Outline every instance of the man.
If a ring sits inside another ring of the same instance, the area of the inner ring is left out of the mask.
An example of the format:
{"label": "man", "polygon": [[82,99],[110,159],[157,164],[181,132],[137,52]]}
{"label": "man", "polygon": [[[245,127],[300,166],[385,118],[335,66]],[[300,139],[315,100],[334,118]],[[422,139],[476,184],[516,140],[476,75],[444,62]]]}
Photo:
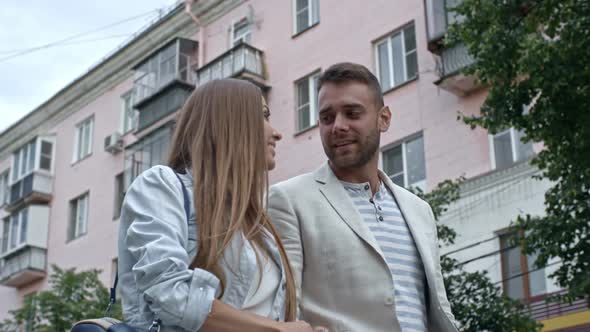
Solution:
{"label": "man", "polygon": [[377,332],[406,331],[457,331],[446,295],[442,278],[434,217],[428,204],[406,190],[394,184],[378,167],[380,135],[389,129],[392,112],[384,105],[379,82],[368,69],[360,65],[349,63],[340,63],[329,68],[319,79],[319,125],[322,144],[329,161],[316,171],[296,177],[273,186],[270,191],[269,212],[281,235],[291,262],[296,282],[300,317],[313,325],[325,326],[331,331]]}

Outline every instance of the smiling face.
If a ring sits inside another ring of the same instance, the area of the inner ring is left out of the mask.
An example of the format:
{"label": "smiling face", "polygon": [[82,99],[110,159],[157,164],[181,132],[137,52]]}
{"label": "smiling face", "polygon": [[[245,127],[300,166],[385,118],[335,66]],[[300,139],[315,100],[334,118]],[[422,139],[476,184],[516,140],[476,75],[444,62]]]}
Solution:
{"label": "smiling face", "polygon": [[264,119],[264,136],[266,145],[266,149],[267,169],[270,170],[274,169],[276,165],[275,156],[276,152],[275,151],[277,141],[281,140],[282,135],[271,126],[270,121],[270,110],[264,97],[262,102],[265,121]]}
{"label": "smiling face", "polygon": [[340,83],[325,83],[321,88],[319,93],[320,127],[320,133],[324,150],[332,165],[336,169],[353,171],[364,166],[373,160],[377,161],[380,139],[380,132],[387,130],[389,125],[390,115],[389,109],[385,107],[378,109],[375,103],[375,98],[368,86],[362,83],[351,81]]}

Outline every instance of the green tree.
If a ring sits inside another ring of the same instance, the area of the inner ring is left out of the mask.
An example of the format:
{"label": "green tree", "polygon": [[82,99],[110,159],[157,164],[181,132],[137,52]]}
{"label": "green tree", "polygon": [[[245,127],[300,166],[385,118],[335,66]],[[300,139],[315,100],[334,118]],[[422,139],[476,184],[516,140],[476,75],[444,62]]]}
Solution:
{"label": "green tree", "polygon": [[[466,74],[473,74],[490,89],[479,116],[461,117],[472,128],[480,126],[494,133],[510,126],[524,132],[524,142],[541,142],[545,148],[531,160],[540,171],[538,178],[550,180],[554,185],[545,193],[545,216],[521,215],[514,224],[524,230],[520,239],[526,253],[537,253],[536,266],[543,267],[551,260],[561,261],[560,267],[551,276],[559,286],[569,290],[569,299],[590,296],[590,62],[590,2],[586,0],[465,0],[454,9],[462,18],[461,22],[451,27],[447,38],[448,44],[463,43],[476,62],[465,70]],[[523,105],[527,105],[528,110],[523,112]]]}
{"label": "green tree", "polygon": [[[13,316],[0,323],[0,331],[7,332],[20,332],[24,326],[29,331],[42,332],[69,331],[75,322],[85,319],[103,317],[109,300],[109,291],[103,286],[98,277],[100,270],[94,270],[78,272],[73,269],[64,270],[52,265],[53,272],[49,279],[50,289],[26,297],[22,307],[9,313]],[[114,305],[112,312],[115,318],[122,319],[120,305]]]}
{"label": "green tree", "polygon": [[[493,331],[505,331],[530,332],[539,331],[541,327],[528,313],[525,306],[520,302],[504,296],[501,289],[492,282],[487,275],[487,271],[466,272],[459,261],[444,255],[441,260],[443,276],[448,297],[455,317],[459,323],[461,331],[470,332]],[[449,205],[460,198],[460,184],[465,180],[461,178],[455,181],[447,180],[439,183],[436,188],[429,193],[425,193],[418,189],[414,192],[429,203],[433,211],[436,220],[448,210]],[[437,230],[440,246],[453,244],[457,236],[456,232],[451,228],[437,221]]]}

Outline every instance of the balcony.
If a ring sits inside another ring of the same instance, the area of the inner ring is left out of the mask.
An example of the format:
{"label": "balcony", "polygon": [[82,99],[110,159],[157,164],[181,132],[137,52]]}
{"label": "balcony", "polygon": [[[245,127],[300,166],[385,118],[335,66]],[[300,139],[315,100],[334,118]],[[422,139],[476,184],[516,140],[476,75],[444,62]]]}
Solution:
{"label": "balcony", "polygon": [[33,203],[47,203],[51,200],[52,196],[53,177],[45,171],[33,171],[32,173],[17,181],[10,186],[10,195],[8,205],[6,208],[9,211],[13,211],[24,204]]}
{"label": "balcony", "polygon": [[443,49],[437,59],[437,72],[440,79],[434,83],[441,87],[441,88],[459,96],[465,96],[481,87],[482,85],[478,83],[477,78],[473,75],[465,75],[461,73],[461,70],[473,64],[475,60],[469,55],[465,46],[461,44],[452,47]]}
{"label": "balcony", "polygon": [[424,0],[426,11],[427,34],[428,40],[428,48],[431,52],[436,53],[442,48],[442,40],[447,31],[448,26],[461,19],[448,9],[453,8],[462,2],[462,0]]}
{"label": "balcony", "polygon": [[196,76],[196,85],[199,86],[210,81],[215,79],[232,78],[236,78],[248,80],[262,88],[263,90],[267,90],[269,87],[265,85],[265,75],[263,59],[263,52],[246,43],[240,43],[202,67],[198,69]]}
{"label": "balcony", "polygon": [[572,331],[590,331],[590,300],[587,298],[579,298],[572,301],[571,303],[566,301],[558,301],[546,302],[547,296],[562,295],[567,291],[560,291],[554,293],[537,296],[524,303],[526,306],[525,313],[529,315],[543,325],[543,331]]}
{"label": "balcony", "polygon": [[5,286],[16,287],[20,287],[46,276],[46,255],[48,231],[49,219],[49,207],[45,205],[30,205],[13,213],[3,221],[2,234],[2,252],[0,255],[0,284]]}
{"label": "balcony", "polygon": [[198,45],[196,41],[181,38],[177,38],[155,52],[134,68],[135,72],[133,91],[134,108],[139,111],[138,131],[149,126],[165,116],[174,112],[182,106],[194,88],[195,79],[192,65],[196,60],[196,52]]}
{"label": "balcony", "polygon": [[7,256],[2,259],[2,265],[0,268],[0,284],[4,286],[13,287],[21,287],[43,278],[46,276],[46,249],[43,249],[29,246],[25,246],[19,250]]}

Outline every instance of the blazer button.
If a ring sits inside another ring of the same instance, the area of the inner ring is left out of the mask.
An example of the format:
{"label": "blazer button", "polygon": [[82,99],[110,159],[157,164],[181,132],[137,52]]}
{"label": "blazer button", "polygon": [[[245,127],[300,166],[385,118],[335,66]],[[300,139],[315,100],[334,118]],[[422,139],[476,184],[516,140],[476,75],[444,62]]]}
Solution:
{"label": "blazer button", "polygon": [[388,307],[389,306],[393,305],[394,301],[394,300],[392,296],[387,296],[385,299],[385,303]]}

